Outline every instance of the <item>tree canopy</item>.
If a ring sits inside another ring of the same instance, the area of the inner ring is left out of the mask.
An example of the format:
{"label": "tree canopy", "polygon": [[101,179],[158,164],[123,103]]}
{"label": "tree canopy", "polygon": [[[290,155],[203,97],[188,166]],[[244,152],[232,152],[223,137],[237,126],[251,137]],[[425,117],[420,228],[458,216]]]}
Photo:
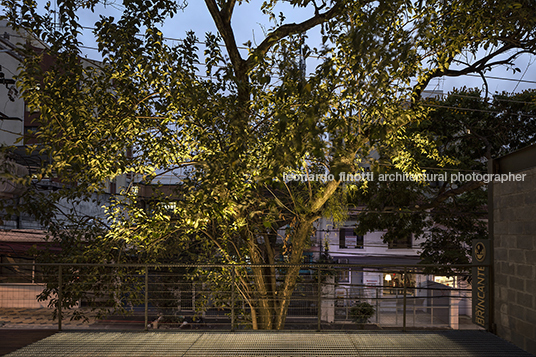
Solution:
{"label": "tree canopy", "polygon": [[[357,217],[357,226],[362,233],[373,230],[385,230],[384,239],[389,242],[412,235],[426,237],[421,256],[423,263],[454,264],[470,264],[472,239],[487,237],[488,202],[487,187],[488,161],[532,144],[536,141],[536,92],[531,89],[518,94],[498,93],[489,98],[483,97],[481,90],[464,88],[450,93],[444,98],[429,98],[426,104],[433,109],[424,120],[407,129],[413,135],[424,135],[434,139],[442,156],[456,158],[455,162],[439,167],[421,153],[419,147],[413,147],[413,156],[419,160],[419,165],[425,172],[428,181],[375,181],[368,184],[366,190],[353,189],[348,191],[349,204],[363,209]],[[380,159],[372,170],[377,175],[388,175],[396,172],[389,163]],[[451,274],[453,270],[445,268],[433,272]]]}
{"label": "tree canopy", "polygon": [[[101,189],[104,181],[131,174],[147,184],[154,184],[163,173],[186,172],[171,194],[160,194],[148,210],[140,204],[140,198],[133,186],[126,188],[107,209],[108,219],[101,222],[105,229],[100,237],[122,247],[136,248],[138,252],[155,258],[171,244],[185,244],[197,238],[208,242],[217,249],[216,260],[232,263],[274,263],[282,250],[287,263],[300,263],[315,223],[327,211],[340,210],[339,172],[355,173],[374,163],[374,151],[403,173],[422,173],[415,150],[438,166],[453,165],[458,158],[443,155],[435,139],[411,130],[412,126],[426,119],[429,109],[419,97],[433,78],[484,72],[499,65],[513,66],[521,53],[534,53],[536,42],[536,10],[531,1],[395,1],[288,1],[296,8],[311,9],[311,17],[296,24],[277,13],[278,0],[260,2],[258,10],[273,22],[260,43],[247,43],[247,51],[239,49],[232,24],[235,8],[248,1],[204,1],[218,32],[205,34],[203,46],[195,33],[189,32],[176,46],[167,41],[162,29],[163,21],[178,21],[189,12],[186,3],[168,0],[139,2],[125,0],[120,18],[102,15],[93,27],[102,62],[82,61],[80,9],[94,9],[97,1],[59,1],[57,14],[49,3],[41,13],[33,0],[3,0],[5,16],[13,27],[27,30],[46,45],[42,52],[28,46],[21,50],[25,55],[18,81],[29,109],[40,112],[37,144],[29,148],[50,155],[52,162],[28,181],[57,175],[66,186],[61,192],[75,199]],[[286,313],[299,271],[297,267],[288,268],[280,281],[274,268],[253,267],[254,282],[243,282],[241,293],[251,305],[253,328],[283,328]],[[336,179],[327,181],[283,182],[285,172],[306,175],[329,173]],[[308,42],[308,32],[320,29],[321,43]],[[52,56],[55,63],[44,69],[42,65],[43,56]],[[304,72],[302,63],[312,57],[316,66]],[[283,243],[275,237],[280,227],[287,227]]]}

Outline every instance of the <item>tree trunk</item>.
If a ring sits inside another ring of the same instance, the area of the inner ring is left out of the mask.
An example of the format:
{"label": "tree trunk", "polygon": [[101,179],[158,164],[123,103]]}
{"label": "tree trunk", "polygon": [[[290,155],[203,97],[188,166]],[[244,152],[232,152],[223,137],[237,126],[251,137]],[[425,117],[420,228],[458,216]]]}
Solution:
{"label": "tree trunk", "polygon": [[[274,312],[275,323],[273,328],[280,330],[284,328],[287,313],[291,298],[294,291],[299,274],[300,268],[299,266],[290,266],[286,274],[283,285],[278,292],[278,305]],[[302,264],[304,246],[307,239],[310,235],[312,230],[312,225],[317,218],[308,218],[302,217],[298,222],[298,228],[296,232],[293,236],[291,256],[289,262],[292,265]]]}
{"label": "tree trunk", "polygon": [[[255,312],[260,324],[257,324],[257,328],[266,329],[273,329],[272,309],[273,309],[270,289],[269,288],[269,284],[267,280],[269,277],[264,274],[264,268],[253,265],[252,270],[254,283],[256,287],[256,297],[259,302],[252,304],[259,310]],[[250,233],[248,238],[250,255],[253,264],[264,264],[256,240],[257,237]]]}
{"label": "tree trunk", "polygon": [[252,323],[252,327],[254,330],[258,330],[258,319],[257,314],[255,308],[252,304],[249,304],[251,312]]}

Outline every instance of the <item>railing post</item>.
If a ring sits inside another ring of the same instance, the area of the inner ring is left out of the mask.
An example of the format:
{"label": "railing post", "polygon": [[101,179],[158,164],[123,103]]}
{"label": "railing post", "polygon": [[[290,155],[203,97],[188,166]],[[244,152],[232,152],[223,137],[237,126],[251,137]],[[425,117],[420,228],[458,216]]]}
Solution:
{"label": "railing post", "polygon": [[379,288],[374,289],[376,290],[376,323],[379,323],[380,303],[379,305]]}
{"label": "railing post", "polygon": [[235,322],[235,292],[236,276],[236,272],[234,266],[231,271],[232,273],[232,280],[231,284],[232,288],[231,295],[231,332],[234,332]]}
{"label": "railing post", "polygon": [[395,294],[395,323],[397,327],[398,325],[398,289],[396,288],[394,288]]}
{"label": "railing post", "polygon": [[413,302],[413,327],[417,326],[416,325],[416,305],[418,300],[416,292],[414,293]]}
{"label": "railing post", "polygon": [[431,318],[430,323],[433,328],[434,322],[434,289],[429,287],[430,302],[430,306],[428,307],[430,311]]}
{"label": "railing post", "polygon": [[405,265],[404,269],[403,282],[403,328],[404,333],[406,330],[406,318],[407,296],[407,286],[406,282],[407,272],[407,268]]}
{"label": "railing post", "polygon": [[317,331],[321,331],[321,316],[322,310],[321,312],[322,298],[322,292],[321,275],[322,271],[321,268],[318,268],[317,295]]}
{"label": "railing post", "polygon": [[431,307],[430,305],[431,313],[431,324],[433,328],[434,322],[434,301],[433,290],[432,290]]}
{"label": "railing post", "polygon": [[145,326],[144,330],[147,331],[148,329],[148,296],[149,292],[148,287],[148,267],[146,264],[145,269],[145,284],[144,291],[145,289],[144,304],[144,316]]}
{"label": "railing post", "polygon": [[58,313],[58,330],[61,331],[62,329],[62,301],[63,297],[62,280],[62,265],[59,265],[58,274],[58,301],[57,305]]}

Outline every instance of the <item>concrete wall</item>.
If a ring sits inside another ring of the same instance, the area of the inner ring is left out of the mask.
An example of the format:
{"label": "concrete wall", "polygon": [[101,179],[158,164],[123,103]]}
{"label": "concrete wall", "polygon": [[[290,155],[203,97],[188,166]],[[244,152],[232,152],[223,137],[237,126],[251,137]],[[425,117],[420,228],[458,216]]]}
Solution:
{"label": "concrete wall", "polygon": [[[517,182],[513,181],[493,184],[493,222],[495,282],[494,289],[494,319],[497,335],[513,343],[531,353],[536,355],[536,167],[517,172],[526,175],[524,181]],[[503,164],[497,172],[504,172],[507,163]],[[515,160],[521,164],[527,160]],[[499,164],[506,158],[507,157],[499,159]]]}

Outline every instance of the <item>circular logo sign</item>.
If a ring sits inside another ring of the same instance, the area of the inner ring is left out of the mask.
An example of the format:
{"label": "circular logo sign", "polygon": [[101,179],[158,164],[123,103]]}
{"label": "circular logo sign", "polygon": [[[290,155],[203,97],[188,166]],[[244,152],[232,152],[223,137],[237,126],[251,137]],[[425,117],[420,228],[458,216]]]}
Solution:
{"label": "circular logo sign", "polygon": [[486,251],[485,246],[482,242],[478,242],[475,246],[474,251],[475,249],[475,257],[478,263],[479,262],[483,262],[486,256]]}

